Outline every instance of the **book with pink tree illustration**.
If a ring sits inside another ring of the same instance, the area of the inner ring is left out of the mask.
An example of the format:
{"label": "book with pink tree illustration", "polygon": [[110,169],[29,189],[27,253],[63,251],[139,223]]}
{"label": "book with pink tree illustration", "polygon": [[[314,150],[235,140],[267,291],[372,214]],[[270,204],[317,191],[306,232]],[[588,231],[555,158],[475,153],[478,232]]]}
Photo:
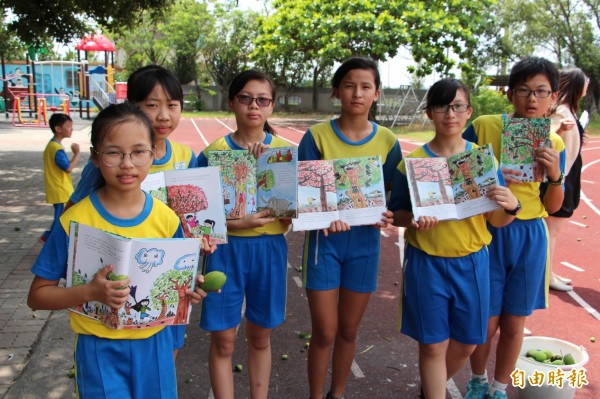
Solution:
{"label": "book with pink tree illustration", "polygon": [[379,156],[328,160],[300,161],[298,167],[298,218],[292,220],[294,231],[323,229],[329,227],[332,221],[341,220],[352,226],[374,224],[381,221],[382,214],[386,209],[385,190],[381,160]]}
{"label": "book with pink tree illustration", "polygon": [[523,182],[543,182],[545,179],[545,168],[537,163],[535,156],[535,149],[542,147],[551,147],[550,136],[551,120],[548,118],[502,118],[501,156],[500,163],[502,168],[512,169],[520,172],[523,174],[513,177]]}
{"label": "book with pink tree illustration", "polygon": [[219,169],[215,167],[207,167],[205,168],[196,168],[173,170],[149,174],[142,183],[142,189],[171,208],[180,218],[185,237],[190,238],[199,238],[206,236],[210,243],[222,244],[227,243],[227,231],[221,187]]}
{"label": "book with pink tree illustration", "polygon": [[228,219],[238,219],[250,214],[266,210],[270,210],[270,217],[279,218],[292,218],[297,216],[297,176],[298,160],[296,147],[275,147],[266,149],[258,159],[245,150],[210,151],[208,155],[208,165],[219,167],[221,174],[225,214]]}
{"label": "book with pink tree illustration", "polygon": [[493,200],[486,196],[487,191],[498,184],[496,163],[491,146],[487,144],[449,157],[417,158],[404,158],[406,173],[411,200],[414,219],[418,221],[421,216],[434,216],[441,220],[459,220],[497,209],[499,205]]}
{"label": "book with pink tree illustration", "polygon": [[89,283],[100,270],[108,265],[113,265],[113,270],[107,277],[112,280],[122,280],[128,277],[130,290],[125,306],[117,310],[97,301],[88,301],[68,310],[96,320],[113,329],[139,329],[169,325],[188,324],[192,306],[190,298],[185,292],[194,288],[198,266],[200,246],[200,238],[131,239],[115,235],[96,228],[75,222],[70,223],[70,232],[67,277],[67,288]]}

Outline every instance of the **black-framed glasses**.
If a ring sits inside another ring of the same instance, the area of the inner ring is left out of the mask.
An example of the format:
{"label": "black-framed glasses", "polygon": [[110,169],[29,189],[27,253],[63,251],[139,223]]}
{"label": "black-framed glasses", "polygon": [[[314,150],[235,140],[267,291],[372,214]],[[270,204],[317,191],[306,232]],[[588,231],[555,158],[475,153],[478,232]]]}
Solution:
{"label": "black-framed glasses", "polygon": [[467,112],[470,107],[470,104],[446,104],[442,105],[434,105],[430,107],[435,113],[446,113],[450,108],[454,112],[458,113],[462,113]]}
{"label": "black-framed glasses", "polygon": [[533,90],[522,88],[516,88],[512,90],[515,95],[519,97],[528,97],[532,94],[537,98],[546,98],[550,96],[552,92],[553,91],[541,89]]}
{"label": "black-framed glasses", "polygon": [[123,161],[125,156],[128,155],[133,165],[138,166],[143,166],[147,164],[153,157],[155,151],[149,150],[136,150],[129,153],[125,153],[118,151],[110,151],[100,152],[96,151],[96,153],[100,158],[105,165],[111,167],[115,167],[120,165]]}
{"label": "black-framed glasses", "polygon": [[240,104],[246,105],[250,105],[253,101],[256,101],[256,104],[260,107],[267,107],[271,105],[272,102],[273,104],[273,99],[264,97],[254,97],[246,95],[238,95],[236,96]]}

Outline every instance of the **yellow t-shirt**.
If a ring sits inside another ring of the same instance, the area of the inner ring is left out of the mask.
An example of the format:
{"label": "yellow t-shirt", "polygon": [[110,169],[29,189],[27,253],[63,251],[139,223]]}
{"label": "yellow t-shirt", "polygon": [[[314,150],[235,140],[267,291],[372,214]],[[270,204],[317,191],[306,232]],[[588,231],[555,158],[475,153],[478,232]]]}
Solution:
{"label": "yellow t-shirt", "polygon": [[43,157],[44,165],[44,175],[46,194],[46,202],[52,204],[62,204],[67,202],[74,189],[72,182],[70,173],[66,172],[57,165],[56,160],[56,153],[64,150],[63,146],[52,138],[47,145],[44,151]]}

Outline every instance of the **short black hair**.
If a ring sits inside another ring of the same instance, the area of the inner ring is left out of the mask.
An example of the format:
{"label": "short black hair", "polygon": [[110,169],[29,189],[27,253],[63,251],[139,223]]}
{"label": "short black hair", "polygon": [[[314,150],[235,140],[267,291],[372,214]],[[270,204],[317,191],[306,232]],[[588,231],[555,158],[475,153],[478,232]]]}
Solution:
{"label": "short black hair", "polygon": [[100,147],[104,138],[115,126],[131,121],[136,121],[143,125],[148,131],[149,142],[154,146],[154,130],[151,122],[143,111],[134,103],[127,101],[119,104],[112,104],[105,108],[97,115],[92,124],[91,131],[91,142],[93,149],[97,151]]}
{"label": "short black hair", "polygon": [[61,126],[67,122],[70,121],[72,122],[72,118],[68,115],[63,113],[53,113],[49,120],[49,126],[52,132],[56,134],[55,128]]}
{"label": "short black hair", "polygon": [[356,69],[371,70],[374,76],[375,85],[377,90],[379,90],[381,85],[381,79],[380,74],[378,69],[378,65],[373,59],[366,57],[352,57],[343,62],[338,68],[335,72],[331,82],[332,88],[339,88],[340,84],[342,80],[351,70]]}
{"label": "short black hair", "polygon": [[549,80],[552,92],[558,91],[559,79],[559,71],[555,64],[545,58],[539,57],[528,57],[521,60],[514,65],[511,70],[508,83],[509,89],[514,89],[516,85],[523,83],[530,78],[539,74],[544,74]]}
{"label": "short black hair", "polygon": [[172,100],[179,101],[183,109],[183,90],[181,84],[172,72],[162,66],[156,65],[148,65],[134,71],[127,81],[127,98],[130,102],[139,103],[146,100],[157,84],[161,86],[171,101]]}
{"label": "short black hair", "polygon": [[454,99],[458,90],[462,90],[465,94],[468,103],[470,106],[470,92],[467,86],[460,80],[453,78],[445,78],[438,81],[431,86],[427,93],[426,98],[427,99],[425,109],[428,109],[434,106],[450,104]]}

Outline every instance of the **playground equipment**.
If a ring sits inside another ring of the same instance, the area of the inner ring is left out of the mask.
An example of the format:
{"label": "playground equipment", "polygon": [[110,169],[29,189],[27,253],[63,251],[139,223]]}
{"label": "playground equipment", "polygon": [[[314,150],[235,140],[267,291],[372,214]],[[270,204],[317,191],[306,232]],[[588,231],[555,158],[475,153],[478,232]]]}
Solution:
{"label": "playground equipment", "polygon": [[413,87],[404,85],[399,87],[397,91],[394,95],[381,100],[382,105],[380,110],[379,121],[383,124],[393,127],[397,124],[411,126],[415,123],[421,122],[421,127],[426,123],[426,119],[423,119],[423,112],[422,108],[426,101],[425,95],[421,98],[417,95]]}
{"label": "playground equipment", "polygon": [[[12,125],[19,127],[44,127],[48,126],[48,111],[56,112],[59,111],[68,115],[70,111],[69,103],[70,99],[68,95],[62,94],[19,93],[15,95],[13,103],[13,110]],[[23,115],[27,111],[31,117],[37,115],[31,119],[25,119]],[[59,103],[59,106],[49,105],[48,99],[58,101],[50,101],[50,103]]]}

